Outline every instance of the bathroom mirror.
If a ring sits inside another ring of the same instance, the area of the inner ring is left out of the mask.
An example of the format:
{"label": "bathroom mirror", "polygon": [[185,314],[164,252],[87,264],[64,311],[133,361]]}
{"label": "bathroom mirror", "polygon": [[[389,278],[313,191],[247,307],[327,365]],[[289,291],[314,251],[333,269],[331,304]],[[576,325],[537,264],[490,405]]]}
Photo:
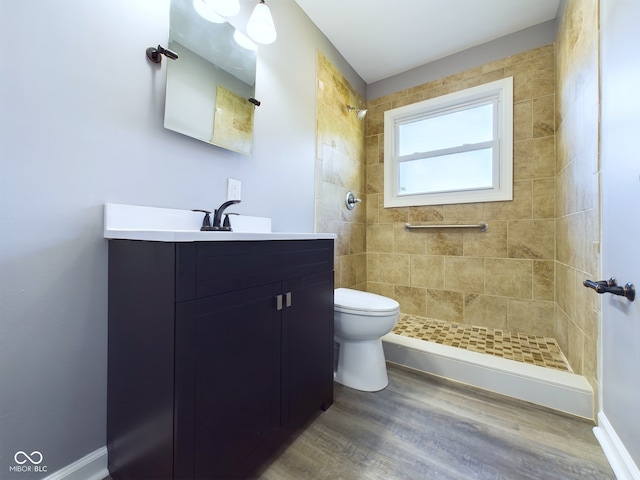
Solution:
{"label": "bathroom mirror", "polygon": [[229,23],[213,23],[200,16],[196,11],[192,0],[170,0],[170,31],[168,48],[178,54],[178,60],[166,60],[167,78],[164,127],[205,142],[247,155],[252,153],[254,106],[248,99],[254,98],[257,52],[240,46],[234,39],[235,28]]}

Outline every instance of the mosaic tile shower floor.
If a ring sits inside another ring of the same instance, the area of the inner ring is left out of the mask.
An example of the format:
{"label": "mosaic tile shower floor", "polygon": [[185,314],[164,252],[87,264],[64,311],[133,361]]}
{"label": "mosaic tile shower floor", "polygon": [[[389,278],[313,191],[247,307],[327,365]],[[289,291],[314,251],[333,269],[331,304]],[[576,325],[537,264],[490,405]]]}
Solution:
{"label": "mosaic tile shower floor", "polygon": [[406,314],[401,314],[397,324],[393,329],[393,333],[477,352],[496,356],[525,363],[571,372],[571,368],[567,362],[555,339],[551,338],[482,327],[459,324],[424,318]]}

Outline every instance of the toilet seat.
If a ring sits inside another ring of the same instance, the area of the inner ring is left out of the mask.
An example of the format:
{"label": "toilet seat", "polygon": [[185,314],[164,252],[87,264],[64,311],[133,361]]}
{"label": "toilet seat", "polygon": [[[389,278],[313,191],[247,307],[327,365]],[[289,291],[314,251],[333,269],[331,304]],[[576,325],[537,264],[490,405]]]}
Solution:
{"label": "toilet seat", "polygon": [[399,312],[399,303],[393,299],[372,293],[343,288],[339,288],[334,290],[334,311],[356,315],[377,316],[386,316],[395,314]]}

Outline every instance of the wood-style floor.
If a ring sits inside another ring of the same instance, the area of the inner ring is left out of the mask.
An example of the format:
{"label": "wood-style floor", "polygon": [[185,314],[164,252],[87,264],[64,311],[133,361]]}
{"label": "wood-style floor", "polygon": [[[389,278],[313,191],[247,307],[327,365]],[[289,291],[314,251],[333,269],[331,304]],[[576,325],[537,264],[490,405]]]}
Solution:
{"label": "wood-style floor", "polygon": [[259,478],[265,480],[365,480],[428,479],[447,480],[479,479],[540,480],[563,479],[616,479],[592,431],[593,426],[590,422],[533,405],[486,392],[394,365],[388,365],[390,384],[385,390],[374,393],[360,392],[335,383],[335,403],[329,410],[321,414],[265,468]]}
{"label": "wood-style floor", "polygon": [[382,391],[374,393],[360,392],[335,383],[335,403],[325,412],[319,414],[308,427],[280,452],[258,477],[262,480],[460,480],[472,479],[503,480],[616,479],[592,431],[593,423],[531,404],[501,396],[397,366],[388,364],[389,386]]}

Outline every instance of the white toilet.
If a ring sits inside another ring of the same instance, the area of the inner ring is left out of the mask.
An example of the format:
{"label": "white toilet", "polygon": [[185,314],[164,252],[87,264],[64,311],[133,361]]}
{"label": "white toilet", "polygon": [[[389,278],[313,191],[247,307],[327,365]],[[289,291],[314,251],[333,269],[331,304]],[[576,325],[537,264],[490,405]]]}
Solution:
{"label": "white toilet", "polygon": [[334,330],[337,360],[334,376],[335,381],[351,388],[363,391],[376,391],[384,389],[388,383],[387,373],[381,337],[391,331],[397,322],[400,310],[398,301],[379,295],[345,288],[337,288],[334,295]]}

